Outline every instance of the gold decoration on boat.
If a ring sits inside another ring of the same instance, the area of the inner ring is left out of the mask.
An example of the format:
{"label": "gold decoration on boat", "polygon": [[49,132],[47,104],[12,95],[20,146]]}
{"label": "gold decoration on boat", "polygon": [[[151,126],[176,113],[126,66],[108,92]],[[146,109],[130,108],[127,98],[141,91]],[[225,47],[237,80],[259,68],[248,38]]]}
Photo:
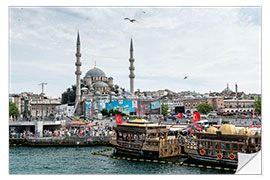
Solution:
{"label": "gold decoration on boat", "polygon": [[238,134],[243,135],[253,135],[253,133],[249,128],[245,127],[246,128],[242,128],[239,132]]}
{"label": "gold decoration on boat", "polygon": [[215,133],[219,130],[213,126],[210,126],[207,130],[206,132],[209,133],[217,134]]}
{"label": "gold decoration on boat", "polygon": [[233,135],[234,134],[238,134],[238,129],[234,126],[236,125],[230,124],[224,124],[220,127],[219,131],[223,134],[227,134],[228,136],[228,134]]}

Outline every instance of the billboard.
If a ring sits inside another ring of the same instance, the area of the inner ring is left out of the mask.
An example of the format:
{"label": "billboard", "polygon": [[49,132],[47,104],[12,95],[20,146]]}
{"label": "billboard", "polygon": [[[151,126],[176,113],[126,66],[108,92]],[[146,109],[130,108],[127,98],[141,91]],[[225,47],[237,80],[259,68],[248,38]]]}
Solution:
{"label": "billboard", "polygon": [[149,113],[150,108],[149,103],[153,102],[150,100],[138,100],[137,103],[136,114],[139,115],[145,115],[145,113]]}
{"label": "billboard", "polygon": [[156,101],[149,103],[148,108],[149,108],[149,112],[152,114],[160,114],[161,112],[160,113],[161,106],[161,102],[159,101]]}
{"label": "billboard", "polygon": [[85,101],[85,116],[88,118],[90,118],[91,114],[91,101]]}
{"label": "billboard", "polygon": [[137,103],[134,103],[133,100],[112,100],[111,104],[110,102],[107,102],[106,101],[105,106],[108,111],[110,110],[110,105],[111,107],[111,109],[117,109],[121,111],[121,112],[128,113],[135,112],[135,108],[137,105]]}

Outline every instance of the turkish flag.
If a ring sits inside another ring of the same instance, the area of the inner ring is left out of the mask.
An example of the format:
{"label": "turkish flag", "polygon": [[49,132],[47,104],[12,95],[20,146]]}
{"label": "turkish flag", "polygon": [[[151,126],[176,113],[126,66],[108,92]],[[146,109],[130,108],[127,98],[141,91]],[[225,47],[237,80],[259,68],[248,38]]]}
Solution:
{"label": "turkish flag", "polygon": [[198,112],[194,112],[193,115],[193,123],[196,122],[200,121],[200,113]]}
{"label": "turkish flag", "polygon": [[200,127],[200,125],[198,124],[194,124],[195,129],[196,128]]}
{"label": "turkish flag", "polygon": [[249,125],[250,128],[254,128],[254,126],[253,125]]}
{"label": "turkish flag", "polygon": [[184,115],[178,112],[178,118],[182,118],[183,116]]}
{"label": "turkish flag", "polygon": [[122,124],[122,116],[116,114],[116,123],[118,124]]}

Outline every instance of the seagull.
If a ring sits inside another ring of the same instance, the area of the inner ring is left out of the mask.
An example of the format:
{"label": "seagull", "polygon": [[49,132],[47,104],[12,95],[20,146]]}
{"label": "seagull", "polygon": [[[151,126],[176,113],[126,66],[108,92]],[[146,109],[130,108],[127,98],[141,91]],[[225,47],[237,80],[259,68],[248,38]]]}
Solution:
{"label": "seagull", "polygon": [[187,79],[187,76],[185,76],[184,79]]}
{"label": "seagull", "polygon": [[129,20],[132,24],[134,21],[139,22],[134,19],[131,19],[126,17],[126,18],[123,19],[125,20]]}

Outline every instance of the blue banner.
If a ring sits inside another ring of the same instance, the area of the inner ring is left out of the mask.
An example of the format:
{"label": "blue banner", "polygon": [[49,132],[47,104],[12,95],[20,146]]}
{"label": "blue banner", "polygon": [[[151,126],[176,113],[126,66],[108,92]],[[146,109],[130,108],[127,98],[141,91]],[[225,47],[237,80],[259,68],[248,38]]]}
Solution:
{"label": "blue banner", "polygon": [[154,101],[156,102],[152,102],[148,105],[148,106],[150,110],[150,105],[151,103],[151,109],[157,109],[161,107],[161,105],[160,101]]}

